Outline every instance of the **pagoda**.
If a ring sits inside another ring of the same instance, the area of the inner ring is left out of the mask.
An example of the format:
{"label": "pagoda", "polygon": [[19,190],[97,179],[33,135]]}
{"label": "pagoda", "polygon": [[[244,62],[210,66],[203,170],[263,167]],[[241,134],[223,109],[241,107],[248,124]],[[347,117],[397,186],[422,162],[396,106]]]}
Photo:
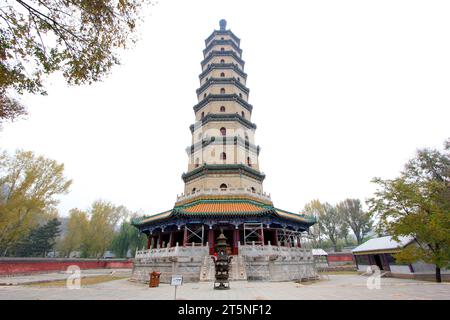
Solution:
{"label": "pagoda", "polygon": [[263,189],[264,173],[260,172],[259,161],[260,147],[255,144],[256,125],[252,121],[253,106],[249,102],[249,90],[246,85],[247,75],[244,70],[240,40],[232,31],[226,28],[226,21],[221,19],[219,30],[215,30],[205,41],[204,58],[201,64],[202,71],[199,76],[200,86],[196,91],[198,101],[194,106],[195,122],[190,126],[191,144],[186,150],[188,157],[187,172],[183,173],[184,193],[178,196],[174,207],[164,212],[135,219],[132,224],[148,236],[148,249],[136,252],[135,271],[145,276],[150,271],[162,272],[162,281],[173,272],[188,274],[193,281],[201,279],[206,280],[211,278],[211,268],[209,256],[214,254],[215,240],[222,231],[227,239],[227,253],[238,257],[233,259],[235,278],[277,279],[276,275],[254,273],[247,262],[252,251],[257,250],[262,254],[251,261],[275,261],[283,256],[304,261],[298,264],[290,278],[301,278],[299,269],[305,274],[305,262],[310,249],[302,248],[302,238],[315,222],[314,218],[282,210],[274,206],[270,196]]}

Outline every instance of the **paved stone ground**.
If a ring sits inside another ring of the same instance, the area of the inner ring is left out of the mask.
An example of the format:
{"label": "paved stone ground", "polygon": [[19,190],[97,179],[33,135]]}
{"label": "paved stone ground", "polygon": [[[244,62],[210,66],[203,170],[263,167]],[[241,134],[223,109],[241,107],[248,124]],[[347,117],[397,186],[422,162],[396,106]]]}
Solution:
{"label": "paved stone ground", "polygon": [[[60,271],[62,272],[57,272],[37,274],[30,275],[14,276],[4,276],[0,277],[0,286],[11,285],[18,285],[32,283],[41,282],[45,282],[59,280],[63,280],[67,279],[68,275],[66,272]],[[127,277],[131,276],[131,269],[88,269],[84,270],[81,270],[82,274],[82,277],[89,277],[96,276],[113,274],[116,276],[123,276]]]}
{"label": "paved stone ground", "polygon": [[[368,289],[366,285],[367,277],[355,275],[331,275],[326,279],[315,283],[302,285],[292,282],[231,282],[231,290],[221,291],[211,289],[213,284],[208,282],[192,283],[187,283],[177,289],[177,299],[197,299],[201,300],[216,299],[232,300],[237,299],[245,300],[290,299],[312,300],[323,299],[430,299],[450,300],[450,283],[437,284],[432,282],[387,278],[381,278],[381,289]],[[0,299],[126,299],[174,299],[174,288],[167,284],[162,284],[156,288],[149,288],[144,284],[132,282],[123,279],[93,285],[76,290],[71,290],[64,288],[53,288],[14,286],[6,286],[0,287]]]}

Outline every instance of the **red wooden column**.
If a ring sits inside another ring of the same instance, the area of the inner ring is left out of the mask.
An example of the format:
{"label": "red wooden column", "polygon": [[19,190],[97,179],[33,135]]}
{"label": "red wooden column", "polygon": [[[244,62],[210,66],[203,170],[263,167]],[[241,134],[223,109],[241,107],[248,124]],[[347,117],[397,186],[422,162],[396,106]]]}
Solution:
{"label": "red wooden column", "polygon": [[273,245],[278,246],[278,231],[276,228],[273,233],[274,237],[273,238]]}
{"label": "red wooden column", "polygon": [[214,254],[214,231],[210,226],[210,229],[208,231],[208,240],[209,250],[209,254],[212,255]]}
{"label": "red wooden column", "polygon": [[184,228],[183,241],[183,246],[186,246],[187,244],[188,239],[187,234],[187,229],[185,224]]}
{"label": "red wooden column", "polygon": [[297,241],[298,247],[302,248],[301,247],[301,240],[300,242],[301,238],[300,236],[297,237]]}
{"label": "red wooden column", "polygon": [[261,231],[260,229],[261,233],[261,238],[262,246],[264,246],[264,227],[262,227]]}
{"label": "red wooden column", "polygon": [[150,249],[151,245],[152,238],[149,234],[147,237],[147,249]]}
{"label": "red wooden column", "polygon": [[233,250],[232,254],[235,255],[239,254],[238,253],[238,243],[240,240],[240,238],[239,229],[234,229],[233,232]]}
{"label": "red wooden column", "polygon": [[173,247],[173,231],[170,232],[169,241],[169,247]]}

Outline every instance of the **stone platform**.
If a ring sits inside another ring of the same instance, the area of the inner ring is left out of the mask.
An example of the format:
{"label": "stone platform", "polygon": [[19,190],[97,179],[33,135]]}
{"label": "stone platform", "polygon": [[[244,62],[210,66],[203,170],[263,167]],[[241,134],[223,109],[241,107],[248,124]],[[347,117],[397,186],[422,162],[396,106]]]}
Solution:
{"label": "stone platform", "polygon": [[[318,277],[312,253],[310,249],[295,247],[273,246],[269,244],[264,246],[256,245],[239,245],[238,250],[239,254],[232,256],[230,275],[230,280],[235,281],[240,280],[285,281],[314,279]],[[185,282],[212,281],[214,277],[214,265],[209,254],[209,246],[179,246],[138,251],[135,258],[132,279],[141,282],[149,282],[149,273],[154,271],[161,272],[160,283],[169,283],[173,274],[182,274]]]}

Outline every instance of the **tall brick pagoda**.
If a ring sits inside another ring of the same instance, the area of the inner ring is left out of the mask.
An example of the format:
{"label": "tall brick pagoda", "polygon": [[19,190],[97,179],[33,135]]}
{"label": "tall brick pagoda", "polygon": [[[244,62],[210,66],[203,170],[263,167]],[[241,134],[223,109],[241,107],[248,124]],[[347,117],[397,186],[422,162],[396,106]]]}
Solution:
{"label": "tall brick pagoda", "polygon": [[[136,220],[132,223],[148,237],[148,250],[139,251],[136,258],[140,266],[149,270],[164,269],[173,270],[174,266],[162,266],[161,249],[168,256],[181,258],[180,253],[183,249],[196,250],[193,259],[199,258],[198,270],[200,279],[201,269],[208,269],[205,257],[214,254],[214,241],[222,230],[227,239],[229,254],[238,255],[241,259],[233,259],[238,264],[246,259],[245,252],[258,245],[263,250],[275,249],[302,253],[301,238],[315,222],[314,218],[279,209],[274,206],[269,195],[263,191],[263,182],[265,175],[260,171],[258,157],[261,148],[255,144],[255,134],[256,126],[252,121],[253,106],[249,103],[249,90],[246,85],[247,75],[244,70],[240,40],[232,31],[226,28],[226,20],[220,20],[220,30],[215,30],[205,41],[204,58],[201,63],[200,86],[196,91],[198,102],[194,107],[195,123],[190,126],[192,143],[186,150],[188,157],[188,171],[181,176],[185,184],[183,195],[178,196],[173,208],[158,214],[146,216]],[[197,278],[195,270],[191,275],[193,280]],[[152,261],[152,267],[144,262]],[[245,270],[240,273],[246,274]]]}

